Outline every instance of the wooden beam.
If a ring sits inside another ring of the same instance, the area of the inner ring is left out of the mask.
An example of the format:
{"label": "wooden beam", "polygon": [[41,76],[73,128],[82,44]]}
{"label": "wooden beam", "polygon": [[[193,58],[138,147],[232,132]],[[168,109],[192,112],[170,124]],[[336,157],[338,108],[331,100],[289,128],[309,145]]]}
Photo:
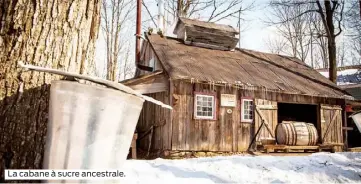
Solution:
{"label": "wooden beam", "polygon": [[258,106],[260,110],[277,110],[277,108],[278,110],[277,105],[257,105],[257,108]]}
{"label": "wooden beam", "polygon": [[139,68],[141,70],[152,72],[153,70],[153,68],[151,67],[139,64],[136,65],[138,69]]}
{"label": "wooden beam", "polygon": [[348,131],[352,131],[353,129],[353,127],[342,127],[342,129]]}
{"label": "wooden beam", "polygon": [[161,92],[166,91],[168,90],[166,84],[162,83],[152,83],[148,84],[141,84],[132,86],[128,86],[130,87],[134,90],[138,92],[138,93],[145,94]]}

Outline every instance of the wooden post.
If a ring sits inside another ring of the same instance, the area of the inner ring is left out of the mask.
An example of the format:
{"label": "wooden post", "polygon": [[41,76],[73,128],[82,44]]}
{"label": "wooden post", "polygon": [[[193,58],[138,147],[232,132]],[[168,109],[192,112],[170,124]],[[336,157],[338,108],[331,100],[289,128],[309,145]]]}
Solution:
{"label": "wooden post", "polygon": [[132,159],[136,159],[137,157],[137,152],[136,154],[137,150],[136,145],[136,141],[138,137],[137,133],[136,132],[133,136],[132,143],[131,142],[132,154]]}
{"label": "wooden post", "polygon": [[260,126],[252,140],[247,150],[249,151],[251,147],[256,139],[257,136],[262,128],[264,124],[264,120],[262,120],[262,122]]}
{"label": "wooden post", "polygon": [[[345,135],[343,137],[344,147],[345,152],[348,148],[348,129],[342,129],[343,134]],[[346,101],[344,102],[343,115],[343,120],[342,118],[343,122],[343,127],[348,127],[347,122],[347,118],[346,105]]]}

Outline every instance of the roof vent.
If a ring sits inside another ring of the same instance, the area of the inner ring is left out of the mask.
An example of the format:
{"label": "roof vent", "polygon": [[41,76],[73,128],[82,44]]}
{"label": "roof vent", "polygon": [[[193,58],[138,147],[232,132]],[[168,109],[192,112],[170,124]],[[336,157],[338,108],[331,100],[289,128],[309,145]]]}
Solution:
{"label": "roof vent", "polygon": [[231,26],[219,24],[190,19],[183,18],[179,18],[176,26],[173,33],[177,35],[178,38],[184,40],[185,44],[203,47],[214,49],[223,50],[234,50],[239,40],[240,39],[235,36],[239,34],[239,32]]}

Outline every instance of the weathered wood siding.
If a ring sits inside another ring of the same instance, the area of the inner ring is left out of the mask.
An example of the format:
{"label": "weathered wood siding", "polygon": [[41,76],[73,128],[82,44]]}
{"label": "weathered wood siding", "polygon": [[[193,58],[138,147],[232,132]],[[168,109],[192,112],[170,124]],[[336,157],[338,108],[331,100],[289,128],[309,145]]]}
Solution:
{"label": "weathered wood siding", "polygon": [[[255,98],[254,103],[262,114],[265,119],[266,123],[267,123],[269,128],[271,129],[272,135],[269,132],[265,126],[260,130],[259,135],[257,135],[257,141],[260,141],[261,139],[274,138],[275,134],[276,127],[278,123],[278,121],[277,102],[273,101],[266,100],[260,99],[256,99]],[[254,132],[255,134],[261,125],[262,121],[261,115],[260,117],[259,113],[255,112],[254,114],[255,130]]]}
{"label": "weathered wood siding", "polygon": [[[150,67],[153,67],[153,71],[160,70],[162,70],[162,68],[161,64],[150,45],[148,41],[143,41],[142,46],[141,52],[140,63],[139,64]],[[136,72],[136,76],[143,75],[151,72],[149,71],[139,70],[139,68]]]}
{"label": "weathered wood siding", "polygon": [[[138,140],[138,147],[144,150],[148,150],[149,146],[152,151],[157,150],[169,150],[171,147],[171,135],[170,114],[171,111],[154,104],[146,101],[143,106],[138,122],[137,126],[138,138],[142,138]],[[158,100],[159,100],[169,105],[169,95],[168,90],[164,92],[161,92],[149,94],[146,95]],[[150,131],[151,127],[153,127],[153,131]],[[143,135],[145,135],[143,139]]]}
{"label": "weathered wood siding", "polygon": [[[247,150],[252,135],[252,131],[251,131],[253,123],[242,123],[240,116],[240,104],[238,103],[236,107],[220,107],[220,94],[235,94],[237,98],[237,102],[239,102],[239,98],[241,94],[239,90],[232,88],[200,84],[193,84],[181,81],[176,82],[174,82],[173,105],[172,130],[172,150],[213,151],[243,151]],[[201,120],[193,118],[194,100],[194,92],[201,92],[212,93],[216,92],[217,96],[216,102],[217,120]],[[226,113],[227,109],[233,109],[231,114]]]}
{"label": "weathered wood siding", "polygon": [[[237,89],[225,86],[218,86],[187,82],[178,80],[174,82],[172,97],[173,104],[172,121],[172,131],[171,150],[198,151],[246,151],[261,122],[260,116],[255,113],[254,118],[254,123],[241,122],[241,98],[244,97],[254,99],[254,103],[260,106],[262,113],[267,120],[274,137],[275,135],[275,129],[278,122],[277,113],[277,101],[265,100],[266,99],[282,99],[282,95],[279,96],[275,93],[265,93],[256,91]],[[217,93],[216,106],[217,116],[216,120],[204,120],[194,119],[193,115],[194,107],[194,92],[213,93]],[[342,142],[341,114],[339,115],[331,126],[326,138],[326,142],[333,142],[338,143]],[[220,98],[221,94],[236,94],[237,107],[220,107]],[[324,136],[326,127],[331,120],[334,110],[328,110],[324,109],[322,112],[325,120],[320,131]],[[258,138],[266,138],[271,136],[264,126]],[[283,99],[282,102],[295,102],[300,97],[294,97],[288,100]],[[226,109],[232,109],[232,113],[228,114]],[[341,113],[341,109],[336,112]]]}
{"label": "weathered wood siding", "polygon": [[342,123],[342,109],[340,106],[322,105],[320,107],[320,114],[321,122],[320,120],[321,125],[320,132],[320,136],[321,142],[325,144],[330,143],[341,143],[343,142]]}

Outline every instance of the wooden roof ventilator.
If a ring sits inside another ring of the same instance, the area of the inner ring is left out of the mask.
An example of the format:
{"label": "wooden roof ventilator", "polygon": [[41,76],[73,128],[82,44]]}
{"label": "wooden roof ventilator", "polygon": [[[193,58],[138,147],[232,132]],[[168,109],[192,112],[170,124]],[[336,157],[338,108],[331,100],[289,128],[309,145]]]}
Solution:
{"label": "wooden roof ventilator", "polygon": [[240,33],[232,27],[227,25],[218,24],[207,22],[198,21],[190,19],[180,17],[177,23],[173,33],[177,35],[178,38],[183,40],[185,44],[214,49],[221,50],[228,50],[233,51],[235,48],[239,40],[236,36]]}

